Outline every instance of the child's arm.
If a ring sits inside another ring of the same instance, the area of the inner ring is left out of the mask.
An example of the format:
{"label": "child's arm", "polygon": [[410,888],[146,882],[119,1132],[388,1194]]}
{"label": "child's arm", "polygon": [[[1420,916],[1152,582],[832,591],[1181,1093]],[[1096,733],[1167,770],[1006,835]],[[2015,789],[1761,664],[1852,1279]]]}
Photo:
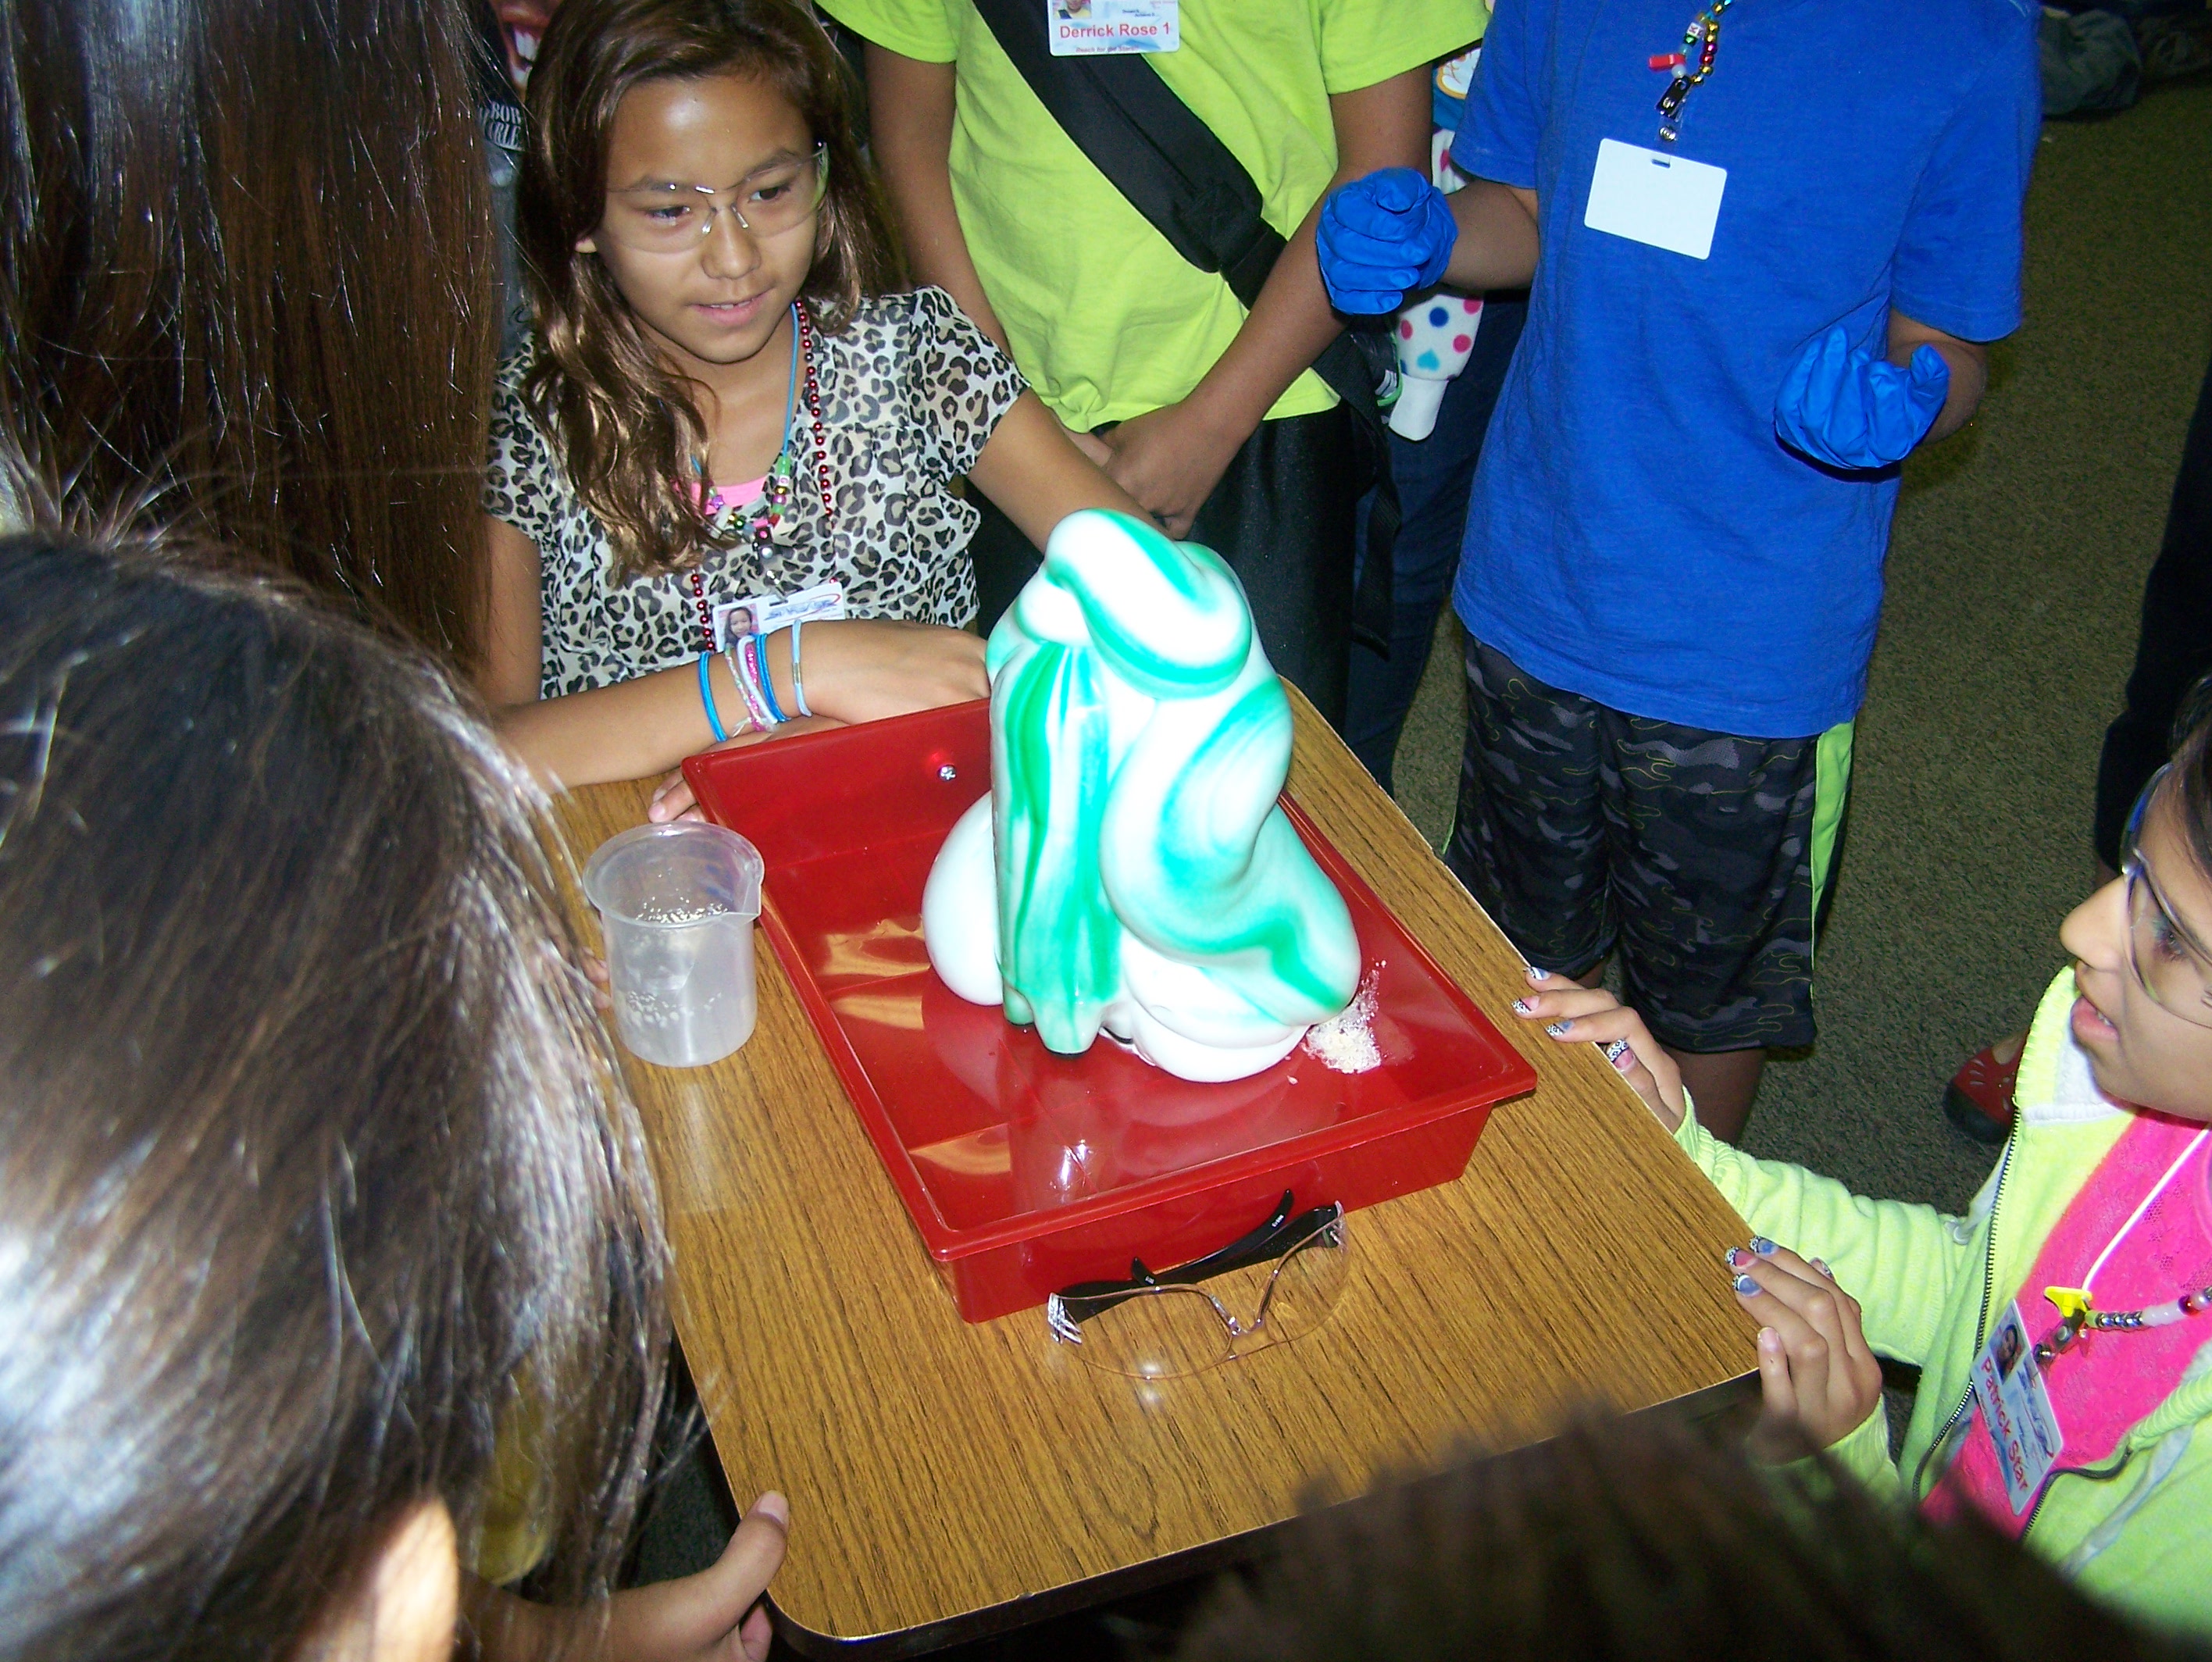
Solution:
{"label": "child's arm", "polygon": [[[537,661],[541,624],[537,546],[515,528],[494,521],[488,657],[482,687],[495,707],[494,722],[507,746],[541,779],[557,789],[659,773],[716,742],[702,702],[696,660],[614,685],[555,699],[539,700]],[[963,630],[888,621],[841,620],[805,625],[801,670],[809,706],[817,715],[839,722],[865,721],[985,696],[982,641]],[[781,709],[795,714],[790,631],[782,629],[764,642],[765,665]],[[724,658],[708,664],[708,687],[727,733],[745,729],[745,707]]]}
{"label": "child's arm", "polygon": [[1970,421],[1986,388],[1988,349],[1984,344],[1962,340],[1893,310],[1887,331],[1888,361],[1894,366],[1908,366],[1918,347],[1928,345],[1942,358],[1949,372],[1948,393],[1941,409],[1920,441],[1923,445],[1949,436]]}
{"label": "child's arm", "polygon": [[520,530],[495,517],[486,516],[490,567],[486,637],[486,659],[479,672],[479,691],[494,708],[532,701],[538,696],[542,650],[541,555],[537,543]]}
{"label": "child's arm", "polygon": [[1315,254],[1315,229],[1323,203],[1335,186],[1382,168],[1425,168],[1431,133],[1429,70],[1424,65],[1364,88],[1330,95],[1339,161],[1332,180],[1287,242],[1235,340],[1184,399],[1125,422],[1103,437],[1115,453],[1109,468],[1115,479],[1176,537],[1182,537],[1237,452],[1294,379],[1310,366],[1340,329],[1324,290]]}
{"label": "child's arm", "polygon": [[1011,357],[1012,348],[980,280],[958,219],[951,183],[950,151],[955,117],[957,66],[951,63],[925,63],[870,42],[866,45],[866,74],[873,155],[917,282],[942,288],[951,295],[963,313]]}
{"label": "child's arm", "polygon": [[[957,65],[915,59],[869,41],[866,48],[866,81],[874,156],[918,282],[945,288],[972,322],[1011,356],[1012,347],[979,277],[958,218],[951,184],[950,152],[956,105]],[[1100,437],[1061,429],[1087,458],[1103,465],[1113,453]]]}
{"label": "child's arm", "polygon": [[1098,508],[1119,512],[1155,524],[1144,508],[1086,457],[1035,393],[1024,391],[1000,420],[969,471],[969,478],[1040,549],[1060,519],[1080,508]]}
{"label": "child's arm", "polygon": [[1332,303],[1347,315],[1376,315],[1396,311],[1407,297],[1440,282],[1472,290],[1523,288],[1532,280],[1540,252],[1538,201],[1534,191],[1477,177],[1448,197],[1423,174],[1407,168],[1390,168],[1355,179],[1325,197],[1316,234],[1318,268]]}
{"label": "child's arm", "polygon": [[1713,1137],[1688,1113],[1677,1068],[1638,1016],[1603,990],[1589,991],[1547,975],[1514,1007],[1516,1016],[1542,1024],[1560,1044],[1627,1042],[1613,1063],[1712,1183],[1759,1235],[1823,1260],[1863,1306],[1867,1338],[1880,1354],[1917,1365],[1929,1356],[1954,1286],[1961,1277],[1980,1277],[1979,1235],[1970,1221],[1942,1215],[1930,1206],[1858,1196],[1840,1183],[1791,1163],[1756,1159]]}

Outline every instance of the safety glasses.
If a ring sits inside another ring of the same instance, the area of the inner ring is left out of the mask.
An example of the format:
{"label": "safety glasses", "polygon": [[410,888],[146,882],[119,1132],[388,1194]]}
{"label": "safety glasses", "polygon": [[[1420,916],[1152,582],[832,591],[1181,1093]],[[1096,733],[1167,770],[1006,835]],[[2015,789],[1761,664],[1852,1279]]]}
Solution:
{"label": "safety glasses", "polygon": [[609,191],[601,232],[623,246],[642,252],[678,252],[696,246],[711,234],[718,214],[726,209],[739,226],[756,237],[770,237],[796,227],[813,216],[826,190],[830,159],[826,144],[817,144],[808,157],[777,162],[755,171],[736,184],[721,189],[681,184],[654,185]]}
{"label": "safety glasses", "polygon": [[1148,1380],[1190,1374],[1310,1332],[1328,1317],[1349,1275],[1349,1253],[1342,1206],[1332,1204],[1295,1214],[1293,1195],[1287,1190],[1269,1219],[1247,1235],[1203,1258],[1157,1274],[1135,1259],[1128,1281],[1083,1283],[1063,1289],[1047,1301],[1046,1318],[1054,1339],[1078,1349],[1085,1362],[1104,1371]]}

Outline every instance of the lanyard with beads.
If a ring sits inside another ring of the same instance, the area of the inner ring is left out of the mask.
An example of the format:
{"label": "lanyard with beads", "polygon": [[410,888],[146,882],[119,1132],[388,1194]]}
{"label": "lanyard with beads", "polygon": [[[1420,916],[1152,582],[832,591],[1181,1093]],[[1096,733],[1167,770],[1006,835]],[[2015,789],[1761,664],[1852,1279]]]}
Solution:
{"label": "lanyard with beads", "polygon": [[2083,1331],[2134,1332],[2172,1325],[2212,1307],[2212,1286],[2188,1290],[2161,1304],[2132,1311],[2100,1311],[2094,1308],[2092,1290],[2098,1272],[2151,1207],[2212,1135],[2212,1128],[2198,1131],[2094,1260],[2078,1288],[2048,1287],[2044,1295],[2059,1313],[2061,1320],[2033,1349],[2037,1362],[2045,1366],[2073,1344]]}
{"label": "lanyard with beads", "polygon": [[1652,56],[1649,61],[1651,70],[1673,71],[1671,82],[1656,104],[1660,117],[1659,138],[1670,144],[1678,139],[1681,110],[1691,91],[1711,75],[1717,56],[1721,17],[1735,0],[1713,0],[1689,22],[1680,51]]}

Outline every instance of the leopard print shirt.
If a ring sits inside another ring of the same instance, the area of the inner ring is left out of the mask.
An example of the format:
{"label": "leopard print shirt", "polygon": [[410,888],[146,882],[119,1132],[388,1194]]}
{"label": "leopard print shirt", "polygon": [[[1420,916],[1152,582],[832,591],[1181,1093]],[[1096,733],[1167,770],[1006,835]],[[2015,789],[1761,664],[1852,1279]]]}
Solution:
{"label": "leopard print shirt", "polygon": [[[813,436],[802,391],[793,424],[797,517],[791,542],[757,550],[749,542],[710,552],[700,571],[709,607],[766,594],[788,595],[833,579],[842,585],[848,616],[968,626],[978,610],[968,546],[979,517],[947,487],[973,463],[1026,384],[1010,360],[937,288],[869,299],[838,335],[815,335],[815,358],[836,520],[824,527]],[[501,366],[495,403],[484,510],[536,541],[541,556],[542,698],[590,690],[693,660],[702,646],[689,570],[617,583],[604,530],[568,484],[555,444],[528,410],[519,389],[536,350],[533,338]]]}

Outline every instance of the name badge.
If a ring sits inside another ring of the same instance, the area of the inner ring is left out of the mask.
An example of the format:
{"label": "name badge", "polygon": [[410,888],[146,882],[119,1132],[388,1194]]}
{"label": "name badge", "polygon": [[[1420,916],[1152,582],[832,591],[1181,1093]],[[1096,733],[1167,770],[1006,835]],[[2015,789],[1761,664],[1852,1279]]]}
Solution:
{"label": "name badge", "polygon": [[846,615],[841,584],[833,579],[788,596],[758,596],[714,606],[710,613],[715,651],[726,651],[730,642],[744,635],[772,634],[795,622],[838,620]]}
{"label": "name badge", "polygon": [[2063,1447],[2063,1435],[2016,1301],[2007,1307],[1975,1362],[1972,1385],[1982,1424],[1992,1441],[2014,1515],[2021,1515],[2033,1502]]}
{"label": "name badge", "polygon": [[1608,139],[1601,140],[1584,220],[1587,227],[1701,260],[1710,254],[1727,175],[1725,169]]}
{"label": "name badge", "polygon": [[1179,0],[1040,0],[1045,6],[1051,53],[1055,56],[1100,55],[1139,52],[1171,52],[1179,49]]}

